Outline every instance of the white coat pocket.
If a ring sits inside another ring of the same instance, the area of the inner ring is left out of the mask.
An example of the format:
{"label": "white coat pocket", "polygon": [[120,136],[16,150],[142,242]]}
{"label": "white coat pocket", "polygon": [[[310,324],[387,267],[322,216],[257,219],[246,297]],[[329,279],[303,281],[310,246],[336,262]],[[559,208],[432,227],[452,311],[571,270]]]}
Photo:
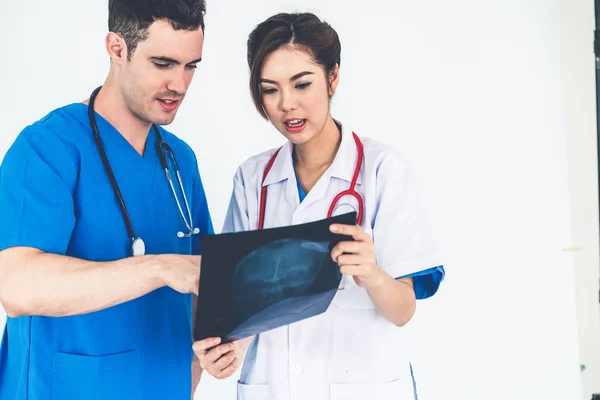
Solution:
{"label": "white coat pocket", "polygon": [[330,384],[330,400],[363,400],[367,399],[388,400],[414,400],[415,398],[412,383],[402,379],[398,379],[392,382],[375,384]]}
{"label": "white coat pocket", "polygon": [[266,384],[243,384],[238,381],[237,388],[237,400],[269,400],[272,398],[271,394],[270,385]]}

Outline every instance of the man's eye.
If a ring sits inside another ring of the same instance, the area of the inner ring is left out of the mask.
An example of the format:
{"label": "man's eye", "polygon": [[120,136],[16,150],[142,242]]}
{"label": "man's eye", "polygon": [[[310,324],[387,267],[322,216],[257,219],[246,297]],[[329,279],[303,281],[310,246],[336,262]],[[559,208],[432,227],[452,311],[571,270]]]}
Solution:
{"label": "man's eye", "polygon": [[157,68],[162,69],[164,69],[170,66],[170,64],[166,63],[160,63],[154,62],[154,64]]}

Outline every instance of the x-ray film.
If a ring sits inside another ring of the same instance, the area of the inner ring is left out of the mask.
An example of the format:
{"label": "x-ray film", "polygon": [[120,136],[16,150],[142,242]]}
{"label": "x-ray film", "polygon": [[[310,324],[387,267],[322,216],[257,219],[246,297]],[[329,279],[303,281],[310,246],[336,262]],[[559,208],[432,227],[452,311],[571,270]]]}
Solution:
{"label": "x-ray film", "polygon": [[315,222],[284,227],[224,234],[207,235],[202,238],[202,261],[194,339],[201,340],[210,337],[220,337],[223,342],[238,340],[323,313],[329,306],[338,289],[342,277],[338,266],[330,257],[331,250],[341,241],[354,240],[349,237],[330,232],[329,226],[334,223],[354,225],[356,221],[356,211]]}

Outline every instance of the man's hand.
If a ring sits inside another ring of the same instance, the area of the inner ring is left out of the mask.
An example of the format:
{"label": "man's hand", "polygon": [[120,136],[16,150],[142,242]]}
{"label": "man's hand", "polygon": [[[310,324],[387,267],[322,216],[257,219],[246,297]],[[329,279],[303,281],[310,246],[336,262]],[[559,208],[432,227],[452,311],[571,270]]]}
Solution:
{"label": "man's hand", "polygon": [[185,294],[192,293],[197,295],[199,284],[201,256],[165,254],[166,255],[158,255],[160,268],[159,275],[164,284],[181,293]]}

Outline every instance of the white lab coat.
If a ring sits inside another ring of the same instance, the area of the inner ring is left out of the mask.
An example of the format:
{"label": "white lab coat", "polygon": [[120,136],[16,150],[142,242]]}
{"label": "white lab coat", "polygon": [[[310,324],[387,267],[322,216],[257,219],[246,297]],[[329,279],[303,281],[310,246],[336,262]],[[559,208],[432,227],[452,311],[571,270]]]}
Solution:
{"label": "white lab coat", "polygon": [[[238,385],[238,400],[337,400],[341,399],[414,400],[414,394],[409,362],[401,329],[389,322],[376,309],[365,290],[355,285],[352,277],[343,276],[341,286],[353,285],[350,290],[339,290],[327,311],[321,315],[257,335],[247,352]],[[393,277],[400,277],[441,265],[436,246],[432,238],[426,214],[418,197],[414,176],[408,164],[397,151],[377,141],[364,138],[364,162],[355,188],[364,199],[364,217],[361,225],[374,239],[378,265]],[[357,159],[357,149],[350,130],[343,127],[341,144],[333,163],[300,204],[292,158],[293,145],[288,142],[280,151],[265,181],[268,186],[264,228],[276,227],[309,222],[325,218],[333,198],[349,187]],[[234,188],[223,231],[227,232],[257,229],[258,223],[261,180],[266,165],[276,148],[248,159],[240,166],[234,178]],[[356,208],[358,201],[347,195],[339,204],[350,203]],[[342,206],[333,215],[353,210]]]}

